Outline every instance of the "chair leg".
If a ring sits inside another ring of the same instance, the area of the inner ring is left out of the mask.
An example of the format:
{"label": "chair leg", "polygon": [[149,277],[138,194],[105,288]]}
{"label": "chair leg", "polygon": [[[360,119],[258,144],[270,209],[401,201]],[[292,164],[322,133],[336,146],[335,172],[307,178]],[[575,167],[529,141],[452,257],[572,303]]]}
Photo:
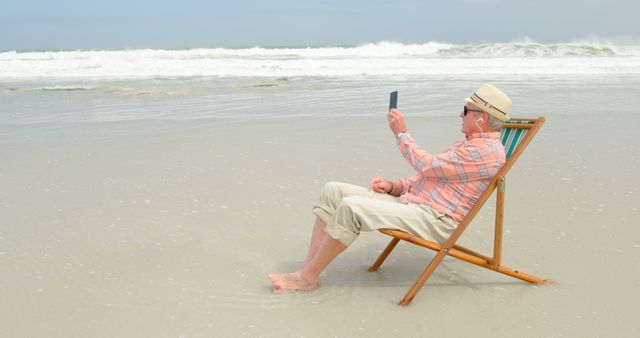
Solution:
{"label": "chair leg", "polygon": [[390,253],[395,247],[398,244],[399,240],[398,238],[393,238],[382,253],[381,254],[373,265],[369,267],[368,271],[376,271],[382,264]]}
{"label": "chair leg", "polygon": [[416,281],[412,287],[398,305],[407,306],[413,299],[423,286],[434,271],[444,258],[448,250],[442,248],[437,254],[431,261]]}
{"label": "chair leg", "polygon": [[503,230],[504,212],[505,190],[505,178],[501,176],[498,180],[496,199],[495,221],[494,242],[494,250],[492,264],[496,267],[501,266],[501,255]]}

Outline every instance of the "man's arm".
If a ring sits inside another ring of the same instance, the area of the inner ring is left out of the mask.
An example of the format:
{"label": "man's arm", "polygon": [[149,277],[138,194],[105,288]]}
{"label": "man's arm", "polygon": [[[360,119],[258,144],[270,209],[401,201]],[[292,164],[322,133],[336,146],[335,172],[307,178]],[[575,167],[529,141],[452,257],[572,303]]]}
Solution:
{"label": "man's arm", "polygon": [[397,143],[399,149],[402,155],[415,171],[422,176],[433,177],[454,178],[459,176],[459,168],[465,160],[466,154],[459,154],[455,149],[449,149],[442,153],[434,155],[427,152],[419,147],[409,133],[404,133],[398,138]]}
{"label": "man's arm", "polygon": [[[419,174],[423,176],[430,176],[445,177],[449,174],[456,175],[455,167],[451,167],[452,170],[434,170],[434,163],[438,166],[445,164],[451,164],[450,158],[447,158],[448,153],[441,154],[434,156],[421,149],[415,142],[408,132],[408,129],[403,115],[398,109],[391,109],[388,114],[388,122],[390,130],[397,138],[397,144],[403,156],[415,170]],[[411,182],[407,180],[398,180],[391,192],[398,193],[405,193],[410,186]],[[420,179],[413,177],[414,180]]]}
{"label": "man's arm", "polygon": [[392,187],[388,194],[398,197],[402,195],[403,194],[407,193],[412,183],[416,182],[419,178],[419,174],[410,178],[405,178],[399,179],[395,181],[391,181],[391,185]]}
{"label": "man's arm", "polygon": [[492,176],[492,172],[497,169],[496,164],[497,155],[487,145],[466,146],[462,143],[458,143],[450,147],[442,153],[433,155],[428,153],[420,148],[409,134],[405,133],[398,138],[397,143],[400,150],[403,156],[419,175],[426,177],[432,177],[445,178],[450,181],[470,181],[484,178]]}
{"label": "man's arm", "polygon": [[[388,115],[388,119],[389,127],[393,134],[397,136],[397,144],[403,156],[419,175],[429,177],[440,177],[450,179],[462,179],[469,180],[475,177],[468,177],[474,173],[465,173],[464,177],[460,177],[460,174],[468,164],[477,162],[479,156],[474,156],[468,150],[461,148],[454,148],[450,147],[447,151],[434,155],[430,154],[419,147],[408,132],[407,126],[404,117],[402,113],[396,109],[392,109]],[[401,193],[405,193],[410,185],[411,181],[404,181],[397,185],[402,187]],[[392,192],[396,193],[401,191],[394,185]],[[413,177],[413,181],[417,181],[420,177]],[[480,172],[476,172],[475,175],[480,175]]]}
{"label": "man's arm", "polygon": [[419,175],[415,175],[414,177],[408,178],[399,179],[394,181],[387,180],[380,176],[375,177],[371,182],[371,188],[375,191],[379,193],[385,193],[397,197],[407,192],[412,183],[413,183],[419,179]]}

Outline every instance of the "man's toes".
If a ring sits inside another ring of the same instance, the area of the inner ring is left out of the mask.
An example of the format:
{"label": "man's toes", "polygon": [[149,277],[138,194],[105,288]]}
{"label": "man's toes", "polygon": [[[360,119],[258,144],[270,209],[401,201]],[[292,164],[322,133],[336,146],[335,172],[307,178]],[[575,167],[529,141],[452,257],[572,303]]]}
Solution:
{"label": "man's toes", "polygon": [[275,275],[271,274],[273,275],[268,275],[268,277],[271,281],[273,285],[273,291],[281,291],[283,288],[282,282],[279,277],[279,275]]}

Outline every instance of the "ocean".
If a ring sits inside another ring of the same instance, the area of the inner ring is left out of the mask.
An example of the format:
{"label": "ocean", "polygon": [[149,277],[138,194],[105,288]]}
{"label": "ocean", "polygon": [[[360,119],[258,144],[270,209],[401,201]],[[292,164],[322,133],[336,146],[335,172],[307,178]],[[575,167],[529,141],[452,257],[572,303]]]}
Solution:
{"label": "ocean", "polygon": [[[147,49],[88,51],[0,51],[0,132],[2,136],[14,137],[35,131],[82,129],[89,125],[99,125],[111,131],[125,131],[137,122],[142,128],[193,121],[211,123],[297,116],[369,116],[384,113],[390,90],[400,90],[399,108],[409,115],[440,116],[456,113],[464,97],[483,82],[499,84],[513,98],[515,110],[524,113],[570,113],[584,103],[599,99],[588,106],[597,109],[619,105],[625,110],[640,86],[640,45],[618,45],[607,43],[570,43],[542,44],[530,41],[464,45],[435,42],[412,44],[381,42],[348,47],[219,48],[179,50],[151,50]],[[577,100],[577,104],[568,104],[567,100]]]}

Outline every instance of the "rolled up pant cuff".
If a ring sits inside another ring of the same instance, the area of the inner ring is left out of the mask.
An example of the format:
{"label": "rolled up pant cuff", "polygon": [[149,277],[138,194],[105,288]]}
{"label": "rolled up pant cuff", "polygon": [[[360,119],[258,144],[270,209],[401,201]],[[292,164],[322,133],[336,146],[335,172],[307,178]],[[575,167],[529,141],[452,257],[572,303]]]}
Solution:
{"label": "rolled up pant cuff", "polygon": [[331,220],[332,214],[327,210],[331,210],[329,208],[325,206],[320,203],[318,203],[313,206],[312,210],[313,214],[314,214],[326,224]]}
{"label": "rolled up pant cuff", "polygon": [[348,247],[357,239],[358,235],[350,232],[347,230],[347,227],[334,223],[326,226],[325,230],[328,235],[335,240]]}

